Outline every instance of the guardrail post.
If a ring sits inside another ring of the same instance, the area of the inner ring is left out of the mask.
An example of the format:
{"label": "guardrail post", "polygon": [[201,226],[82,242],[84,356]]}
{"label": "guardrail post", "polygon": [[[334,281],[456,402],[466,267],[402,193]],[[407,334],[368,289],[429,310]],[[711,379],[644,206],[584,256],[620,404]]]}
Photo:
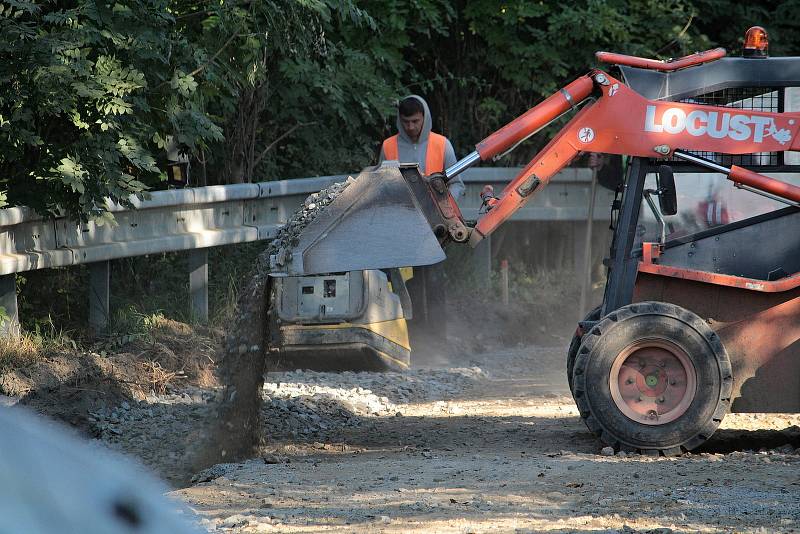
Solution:
{"label": "guardrail post", "polygon": [[489,283],[491,279],[491,264],[492,260],[491,253],[491,235],[484,238],[475,248],[473,251],[473,264],[476,277],[478,281]]}
{"label": "guardrail post", "polygon": [[0,327],[0,335],[4,337],[18,337],[20,334],[20,329],[17,300],[16,287],[16,274],[13,273],[0,276],[0,306],[4,307],[5,316]]}
{"label": "guardrail post", "polygon": [[190,316],[193,320],[204,324],[208,322],[209,311],[208,304],[208,248],[190,250],[188,261],[190,293]]}
{"label": "guardrail post", "polygon": [[93,262],[89,266],[90,276],[89,299],[89,327],[93,334],[97,334],[106,332],[109,324],[110,270],[110,261]]}
{"label": "guardrail post", "polygon": [[505,306],[509,304],[509,264],[507,259],[503,259],[500,264],[501,286],[501,294],[502,302]]}

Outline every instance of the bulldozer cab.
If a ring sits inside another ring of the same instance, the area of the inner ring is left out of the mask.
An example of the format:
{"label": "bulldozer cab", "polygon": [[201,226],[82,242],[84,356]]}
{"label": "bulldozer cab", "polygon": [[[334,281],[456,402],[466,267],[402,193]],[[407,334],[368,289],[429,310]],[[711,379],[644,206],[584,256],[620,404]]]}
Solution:
{"label": "bulldozer cab", "polygon": [[[670,248],[676,245],[677,240],[684,239],[699,233],[767,214],[787,207],[786,203],[738,188],[722,174],[685,169],[686,172],[675,172],[677,212],[673,214],[667,214],[661,206],[657,207],[666,224],[665,248]],[[640,207],[633,250],[642,248],[643,243],[659,242],[661,229],[657,214],[644,199]],[[800,173],[769,173],[784,182],[800,185]],[[654,172],[647,172],[643,185],[644,191],[657,189],[658,174]]]}

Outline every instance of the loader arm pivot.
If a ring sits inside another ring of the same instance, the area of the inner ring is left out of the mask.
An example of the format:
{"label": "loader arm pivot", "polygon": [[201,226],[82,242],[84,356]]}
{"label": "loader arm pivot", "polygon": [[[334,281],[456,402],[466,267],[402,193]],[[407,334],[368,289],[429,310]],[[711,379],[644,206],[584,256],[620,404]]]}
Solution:
{"label": "loader arm pivot", "polygon": [[581,110],[570,122],[567,127],[552,139],[545,148],[534,157],[531,161],[506,187],[502,192],[499,199],[486,215],[478,221],[470,236],[470,244],[474,246],[493,231],[532,198],[539,191],[549,184],[551,178],[570,163],[581,152],[567,136],[571,131],[570,126],[580,120],[591,109],[588,107]]}

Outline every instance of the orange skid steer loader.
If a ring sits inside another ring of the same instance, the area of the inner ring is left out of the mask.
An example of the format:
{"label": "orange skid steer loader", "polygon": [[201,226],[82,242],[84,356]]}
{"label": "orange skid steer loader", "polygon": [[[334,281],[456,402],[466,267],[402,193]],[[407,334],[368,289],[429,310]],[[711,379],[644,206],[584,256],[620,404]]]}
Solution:
{"label": "orange skid steer loader", "polygon": [[[543,189],[554,175],[583,151],[630,156],[629,165],[614,205],[613,232],[603,304],[578,325],[567,359],[568,379],[583,421],[604,443],[618,449],[670,455],[698,447],[713,434],[727,412],[800,412],[800,187],[793,184],[800,176],[800,57],[768,58],[766,32],[757,26],[748,31],[743,57],[728,57],[721,48],[666,62],[601,52],[596,57],[611,66],[607,71],[591,70],[476,145],[475,151],[440,174],[423,177],[415,166],[389,165],[361,175],[283,250],[276,274],[302,275],[432,264],[445,258],[441,246],[446,241],[476,245]],[[499,194],[481,194],[487,211],[473,227],[466,225],[447,189],[447,182],[473,164],[496,160],[566,112],[573,118]]]}

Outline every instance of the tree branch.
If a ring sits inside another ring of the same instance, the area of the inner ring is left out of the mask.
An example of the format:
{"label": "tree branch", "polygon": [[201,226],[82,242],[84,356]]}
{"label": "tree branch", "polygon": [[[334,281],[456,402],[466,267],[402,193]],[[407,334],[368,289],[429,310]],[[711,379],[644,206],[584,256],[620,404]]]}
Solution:
{"label": "tree branch", "polygon": [[694,14],[691,14],[687,22],[681,31],[677,35],[674,39],[669,42],[654,53],[657,55],[668,49],[674,45],[678,43],[679,39],[687,32],[690,27],[692,23],[694,18]]}
{"label": "tree branch", "polygon": [[[199,73],[203,70],[217,58],[224,50],[239,34],[239,30],[236,30],[228,39],[217,51],[211,58],[202,65],[188,74],[188,76],[193,76]],[[171,82],[171,80],[165,80],[154,88],[156,90],[167,84]]]}
{"label": "tree branch", "polygon": [[299,128],[317,124],[317,121],[311,121],[313,122],[298,123],[293,126],[288,130],[282,134],[268,145],[254,161],[253,165],[253,169],[257,168],[256,167],[269,151],[273,149],[277,144],[288,136],[295,132]]}
{"label": "tree branch", "polygon": [[193,76],[199,73],[206,68],[209,64],[213,63],[216,59],[224,50],[239,34],[239,30],[236,30],[228,39],[217,51],[211,58],[202,65],[187,75]]}

